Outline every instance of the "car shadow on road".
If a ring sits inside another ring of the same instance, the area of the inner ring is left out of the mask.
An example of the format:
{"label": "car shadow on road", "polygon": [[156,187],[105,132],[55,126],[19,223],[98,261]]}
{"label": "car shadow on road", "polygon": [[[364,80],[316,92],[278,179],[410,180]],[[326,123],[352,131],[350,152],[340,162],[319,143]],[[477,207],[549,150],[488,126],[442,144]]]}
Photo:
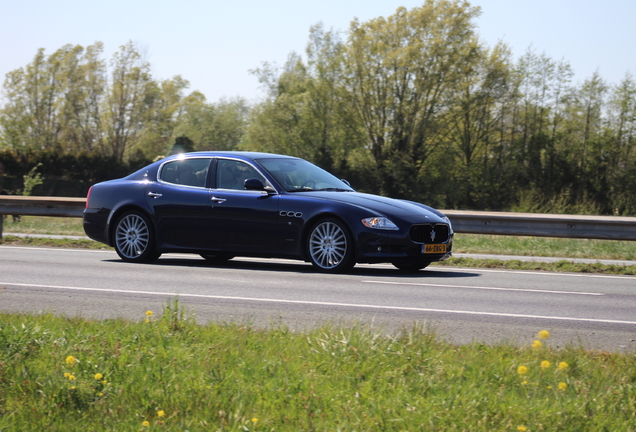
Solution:
{"label": "car shadow on road", "polygon": [[[249,259],[239,257],[222,263],[211,263],[205,260],[194,257],[184,257],[164,256],[154,262],[146,265],[165,267],[171,266],[178,267],[189,267],[217,269],[238,269],[248,271],[260,271],[316,274],[326,276],[330,275],[316,271],[311,264],[300,261],[285,260]],[[338,275],[402,278],[406,279],[437,278],[447,278],[451,279],[475,277],[482,276],[478,273],[462,270],[450,270],[446,268],[433,266],[419,271],[411,272],[405,272],[389,266],[381,265],[357,264],[354,268],[347,272]],[[117,260],[106,260],[114,262],[124,262]]]}

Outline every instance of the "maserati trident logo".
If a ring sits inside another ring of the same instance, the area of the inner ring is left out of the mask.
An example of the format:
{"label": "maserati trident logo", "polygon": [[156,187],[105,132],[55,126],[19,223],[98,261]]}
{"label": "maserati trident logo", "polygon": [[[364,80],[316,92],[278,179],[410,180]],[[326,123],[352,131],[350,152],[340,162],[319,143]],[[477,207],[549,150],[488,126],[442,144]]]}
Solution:
{"label": "maserati trident logo", "polygon": [[433,242],[435,241],[436,233],[434,229],[433,228],[430,234],[431,240]]}

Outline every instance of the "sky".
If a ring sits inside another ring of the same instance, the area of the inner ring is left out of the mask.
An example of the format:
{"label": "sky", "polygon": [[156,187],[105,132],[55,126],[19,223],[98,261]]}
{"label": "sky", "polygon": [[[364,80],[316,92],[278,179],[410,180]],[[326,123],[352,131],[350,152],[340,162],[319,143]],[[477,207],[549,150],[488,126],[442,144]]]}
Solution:
{"label": "sky", "polygon": [[[422,5],[424,0],[327,0],[313,1],[291,0],[111,0],[107,1],[67,0],[0,0],[0,76],[2,83],[7,73],[30,63],[40,47],[49,55],[66,44],[87,46],[99,41],[104,43],[104,59],[110,60],[119,47],[131,41],[144,50],[155,79],[160,80],[179,75],[190,82],[190,91],[199,90],[210,103],[241,96],[254,103],[264,96],[257,77],[249,71],[258,68],[265,62],[282,66],[292,51],[304,56],[311,26],[321,22],[325,29],[340,31],[345,35],[351,21],[356,17],[362,22],[381,16],[389,17],[401,6],[409,9]],[[556,61],[566,60],[575,72],[574,83],[581,83],[596,71],[610,84],[618,84],[628,72],[636,76],[636,0],[471,0],[472,6],[481,6],[482,12],[476,23],[482,41],[490,47],[501,40],[510,46],[515,59],[531,49]]]}

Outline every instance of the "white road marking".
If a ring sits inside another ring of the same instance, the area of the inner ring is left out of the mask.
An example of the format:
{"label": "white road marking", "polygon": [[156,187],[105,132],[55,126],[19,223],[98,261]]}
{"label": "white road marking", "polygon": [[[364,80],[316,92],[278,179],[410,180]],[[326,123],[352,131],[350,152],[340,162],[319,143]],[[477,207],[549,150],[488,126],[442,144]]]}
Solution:
{"label": "white road marking", "polygon": [[[522,271],[518,270],[496,269],[471,268],[461,267],[450,267],[436,266],[435,270],[440,269],[456,270],[462,272],[480,272],[521,274],[525,274],[549,276],[576,277],[595,278],[636,280],[636,276],[624,275],[598,274],[586,273],[569,273],[537,271]],[[430,266],[427,270],[433,270]]]}
{"label": "white road marking", "polygon": [[546,293],[553,294],[589,295],[592,296],[601,296],[605,295],[604,293],[590,292],[557,291],[551,290],[530,289],[512,288],[487,287],[481,286],[444,285],[444,284],[425,283],[409,282],[374,281],[370,280],[366,280],[362,283],[381,284],[398,285],[421,286],[431,287],[454,288],[466,289],[485,290],[510,291]]}
{"label": "white road marking", "polygon": [[122,294],[136,294],[158,296],[174,296],[186,298],[199,298],[253,302],[308,305],[382,310],[455,314],[517,318],[523,318],[553,320],[596,323],[617,324],[636,325],[636,321],[613,320],[603,319],[569,317],[549,316],[503,313],[426,308],[412,307],[390,306],[328,302],[259,298],[228,296],[202,295],[198,294],[153,292],[149,291],[119,290],[81,287],[59,286],[5,282],[0,282],[0,286],[4,287],[9,286],[74,290],[80,291],[103,292]]}

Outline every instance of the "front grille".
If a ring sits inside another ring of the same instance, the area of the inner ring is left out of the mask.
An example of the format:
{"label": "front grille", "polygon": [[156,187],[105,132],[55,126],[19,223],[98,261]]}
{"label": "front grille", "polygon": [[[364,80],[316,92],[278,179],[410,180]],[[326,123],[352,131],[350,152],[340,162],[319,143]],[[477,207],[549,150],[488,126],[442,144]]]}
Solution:
{"label": "front grille", "polygon": [[412,241],[416,243],[422,243],[426,244],[437,243],[443,243],[448,241],[450,232],[448,224],[421,224],[419,225],[413,225],[409,232],[409,236]]}

